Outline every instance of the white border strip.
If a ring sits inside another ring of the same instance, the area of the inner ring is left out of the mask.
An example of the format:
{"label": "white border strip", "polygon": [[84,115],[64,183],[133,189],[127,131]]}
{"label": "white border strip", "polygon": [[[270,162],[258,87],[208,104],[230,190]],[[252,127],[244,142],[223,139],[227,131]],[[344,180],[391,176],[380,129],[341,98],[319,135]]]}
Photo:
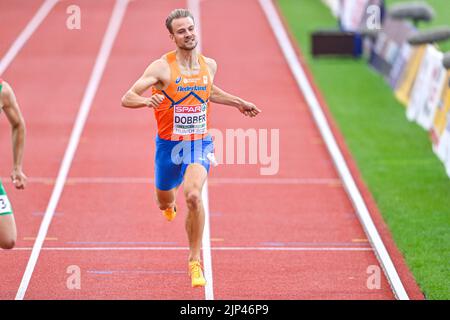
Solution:
{"label": "white border strip", "polygon": [[15,300],[23,300],[30,281],[49,227],[53,217],[67,178],[81,135],[102,76],[113,45],[123,19],[128,4],[128,0],[117,0],[106,32],[103,39],[101,48],[97,57],[96,62],[78,113],[68,146],[65,153],[51,197],[42,222],[29,260],[16,296]]}
{"label": "white border strip", "polygon": [[[253,184],[260,185],[269,184],[282,185],[286,184],[291,185],[327,185],[336,186],[341,185],[342,181],[338,178],[209,178],[209,183],[214,185],[221,184]],[[146,185],[154,183],[154,178],[134,177],[68,177],[65,184],[144,184]],[[57,179],[49,177],[31,177],[27,179],[27,184],[54,184]],[[4,184],[12,183],[8,177],[0,177]]]}
{"label": "white border strip", "polygon": [[303,93],[317,125],[342,179],[368,237],[383,268],[394,293],[399,300],[408,300],[409,298],[392,261],[371,218],[369,212],[341,153],[324,114],[298,59],[295,51],[281,21],[277,11],[274,6],[272,0],[258,0],[272,28],[278,42],[300,89]]}
{"label": "white border strip", "polygon": [[205,287],[205,300],[214,300],[213,284],[212,263],[211,249],[210,232],[210,217],[209,206],[208,185],[208,181],[205,181],[202,192],[202,197],[205,214],[205,223],[202,242],[203,248],[203,262],[205,270],[205,275],[207,283]]}
{"label": "white border strip", "polygon": [[[0,62],[0,75],[4,73],[4,72],[32,35],[56,4],[59,0],[46,0],[42,5],[28,24],[11,46],[3,58]],[[6,28],[8,26],[3,26]]]}
{"label": "white border strip", "polygon": [[[346,252],[351,251],[373,251],[373,249],[368,247],[212,247],[211,250],[218,251],[342,251]],[[42,251],[167,251],[188,251],[189,247],[43,247]],[[29,247],[22,247],[18,248],[14,248],[13,251],[29,251],[33,249]]]}
{"label": "white border strip", "polygon": [[[210,221],[209,219],[210,215],[209,211],[208,190],[208,182],[206,179],[202,192],[202,196],[203,204],[205,215],[205,222],[202,240],[203,254],[203,266],[205,270],[206,285],[205,288],[205,300],[214,300],[213,281],[212,261],[211,252],[210,229]],[[198,42],[197,48],[200,53],[202,49],[201,42],[201,27],[200,4],[200,0],[188,0],[187,5],[189,9],[193,14],[196,26]]]}

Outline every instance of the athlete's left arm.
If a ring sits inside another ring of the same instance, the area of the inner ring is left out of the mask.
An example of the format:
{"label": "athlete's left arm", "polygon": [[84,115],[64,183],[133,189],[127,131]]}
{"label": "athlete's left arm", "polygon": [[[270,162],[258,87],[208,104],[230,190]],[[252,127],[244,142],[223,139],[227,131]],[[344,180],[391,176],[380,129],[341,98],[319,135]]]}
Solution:
{"label": "athlete's left arm", "polygon": [[[261,111],[253,103],[246,101],[241,98],[228,93],[213,84],[210,95],[210,101],[215,103],[232,106],[237,108],[240,112],[247,116],[254,117],[258,115]],[[212,79],[215,75],[217,70],[217,63],[212,59],[208,59],[206,60],[209,67]]]}
{"label": "athlete's left arm", "polygon": [[12,134],[13,158],[13,169],[11,174],[11,178],[13,183],[17,189],[24,189],[27,178],[22,170],[22,165],[25,141],[25,122],[22,115],[14,93],[8,83],[3,82],[3,88],[0,94],[0,98],[2,101],[4,112],[11,126]]}

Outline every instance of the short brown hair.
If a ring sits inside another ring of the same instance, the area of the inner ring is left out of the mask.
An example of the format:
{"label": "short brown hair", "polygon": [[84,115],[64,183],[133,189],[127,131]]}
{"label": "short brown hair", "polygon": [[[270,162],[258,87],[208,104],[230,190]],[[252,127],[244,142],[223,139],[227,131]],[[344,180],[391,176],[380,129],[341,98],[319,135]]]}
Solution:
{"label": "short brown hair", "polygon": [[170,33],[173,34],[172,23],[172,21],[176,19],[190,17],[194,22],[194,18],[191,12],[187,9],[174,9],[169,15],[166,20],[166,26]]}

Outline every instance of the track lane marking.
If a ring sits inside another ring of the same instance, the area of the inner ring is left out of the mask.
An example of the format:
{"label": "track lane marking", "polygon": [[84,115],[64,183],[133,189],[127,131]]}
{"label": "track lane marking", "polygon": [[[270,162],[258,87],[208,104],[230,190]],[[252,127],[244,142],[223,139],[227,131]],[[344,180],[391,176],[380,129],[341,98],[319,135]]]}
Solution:
{"label": "track lane marking", "polygon": [[16,39],[8,50],[4,57],[0,60],[0,74],[3,74],[17,55],[34,33],[40,25],[45,19],[56,4],[59,0],[46,0],[41,6],[33,17],[27,25]]}
{"label": "track lane marking", "polygon": [[52,194],[38,232],[37,238],[33,246],[31,254],[15,298],[17,300],[23,300],[34,270],[48,230],[63,190],[80,138],[90,110],[93,101],[116,37],[121,25],[129,0],[116,0],[116,2],[99,52],[84,96],[80,107],[60,169],[53,189]]}
{"label": "track lane marking", "polygon": [[[262,185],[267,184],[281,185],[286,184],[291,185],[329,185],[331,186],[342,185],[341,180],[333,178],[208,178],[209,184],[258,184]],[[134,177],[68,177],[66,180],[66,184],[140,184],[150,184],[154,183],[154,178],[150,177],[146,178]],[[56,180],[55,178],[45,177],[30,177],[27,181],[28,183],[45,184],[54,184]],[[1,180],[4,180],[4,184],[11,183],[7,177],[2,177]]]}
{"label": "track lane marking", "polygon": [[[210,216],[209,207],[208,184],[208,177],[207,177],[202,190],[202,196],[203,204],[205,215],[205,221],[202,242],[203,264],[205,272],[204,276],[206,280],[205,293],[205,300],[214,300],[213,279],[212,261],[211,252],[210,229]],[[187,0],[187,6],[190,11],[193,14],[196,26],[198,44],[196,45],[200,53],[202,50],[201,22],[200,7],[200,0]]]}
{"label": "track lane marking", "polygon": [[291,70],[300,90],[303,94],[326,145],[329,152],[345,186],[347,193],[353,204],[363,227],[371,243],[375,249],[374,251],[383,269],[394,294],[399,300],[409,300],[408,296],[395,267],[374,224],[367,207],[341,152],[338,145],[311,85],[299,61],[296,53],[279,16],[278,12],[274,6],[273,0],[258,0],[287,62]]}
{"label": "track lane marking", "polygon": [[[374,249],[370,247],[362,247],[358,248],[354,247],[216,247],[212,246],[209,250],[216,251],[288,251],[347,251],[373,251]],[[41,250],[48,251],[188,251],[190,247],[141,247],[138,246],[134,247],[47,247],[41,248]],[[11,250],[13,251],[29,251],[33,249],[30,247],[18,247]]]}

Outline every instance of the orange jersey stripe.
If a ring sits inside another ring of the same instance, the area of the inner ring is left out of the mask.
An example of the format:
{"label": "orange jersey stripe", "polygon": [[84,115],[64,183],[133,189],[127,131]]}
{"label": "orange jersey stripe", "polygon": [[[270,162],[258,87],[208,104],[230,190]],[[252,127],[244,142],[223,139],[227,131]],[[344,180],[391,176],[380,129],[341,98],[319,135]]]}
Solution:
{"label": "orange jersey stripe", "polygon": [[209,99],[212,86],[212,81],[208,66],[203,56],[199,54],[200,73],[188,76],[181,73],[176,58],[176,51],[166,53],[165,57],[170,67],[171,77],[169,86],[164,90],[159,90],[153,87],[152,94],[163,94],[166,98],[154,111],[155,116],[158,128],[158,134],[161,139],[178,141],[181,140],[194,140],[201,139],[207,135],[209,124],[210,106]]}

